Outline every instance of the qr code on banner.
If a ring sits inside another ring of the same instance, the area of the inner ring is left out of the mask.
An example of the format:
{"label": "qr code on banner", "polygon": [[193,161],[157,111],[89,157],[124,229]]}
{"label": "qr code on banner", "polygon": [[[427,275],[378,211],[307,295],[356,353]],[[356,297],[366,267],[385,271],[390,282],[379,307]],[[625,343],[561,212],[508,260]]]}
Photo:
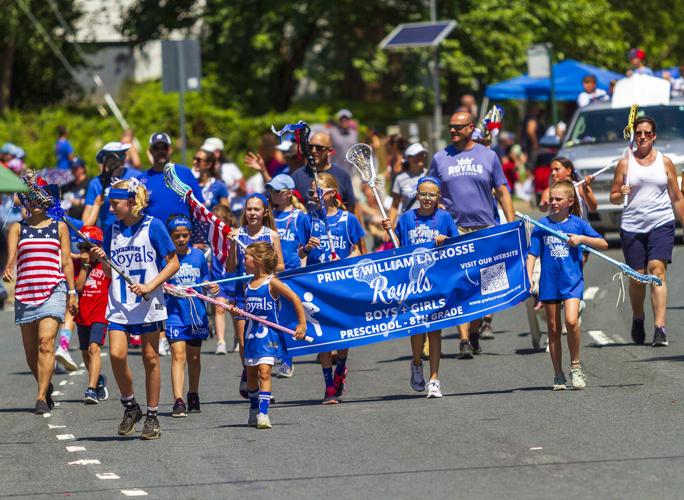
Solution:
{"label": "qr code on banner", "polygon": [[492,294],[509,288],[509,282],[507,276],[505,263],[500,263],[480,269],[481,279],[481,291],[482,295]]}

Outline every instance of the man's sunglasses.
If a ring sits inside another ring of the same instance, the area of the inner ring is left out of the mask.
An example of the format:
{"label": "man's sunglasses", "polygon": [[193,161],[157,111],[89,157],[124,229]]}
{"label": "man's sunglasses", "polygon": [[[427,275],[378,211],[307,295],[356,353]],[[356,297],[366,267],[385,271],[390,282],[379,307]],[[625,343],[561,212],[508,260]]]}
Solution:
{"label": "man's sunglasses", "polygon": [[459,131],[466,127],[470,125],[471,123],[462,124],[458,124],[450,123],[449,125],[449,129],[453,129],[457,131]]}

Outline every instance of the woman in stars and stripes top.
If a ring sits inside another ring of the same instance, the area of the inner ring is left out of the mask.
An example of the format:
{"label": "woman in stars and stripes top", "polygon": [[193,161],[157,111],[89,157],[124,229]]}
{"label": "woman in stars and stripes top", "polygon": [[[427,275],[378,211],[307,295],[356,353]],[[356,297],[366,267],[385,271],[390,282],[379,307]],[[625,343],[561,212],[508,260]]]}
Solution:
{"label": "woman in stars and stripes top", "polygon": [[52,386],[51,381],[54,364],[54,342],[59,326],[64,320],[67,305],[74,316],[78,313],[77,300],[74,287],[73,266],[70,251],[70,240],[67,226],[48,217],[43,209],[29,199],[24,198],[29,217],[24,221],[11,224],[8,233],[8,262],[3,274],[3,281],[13,280],[15,261],[17,265],[15,301],[15,322],[20,325],[27,363],[38,384],[35,413],[48,413],[52,406]]}

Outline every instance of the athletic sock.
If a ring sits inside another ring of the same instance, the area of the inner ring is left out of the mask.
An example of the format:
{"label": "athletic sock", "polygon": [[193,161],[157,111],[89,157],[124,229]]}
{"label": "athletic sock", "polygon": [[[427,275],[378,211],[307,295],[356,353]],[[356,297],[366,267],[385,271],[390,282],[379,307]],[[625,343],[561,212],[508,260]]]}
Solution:
{"label": "athletic sock", "polygon": [[127,408],[133,408],[137,406],[138,404],[133,394],[132,395],[124,397],[125,396],[121,396],[120,400],[123,406]]}
{"label": "athletic sock", "polygon": [[69,344],[72,331],[67,328],[62,328],[60,331],[60,345],[63,349],[68,350],[69,348]]}
{"label": "athletic sock", "polygon": [[347,358],[339,358],[338,356],[337,360],[336,369],[335,371],[336,375],[340,375],[340,376],[344,375],[344,373],[346,366]]}
{"label": "athletic sock", "polygon": [[258,401],[259,413],[268,414],[269,406],[270,404],[271,392],[260,391],[258,394]]}
{"label": "athletic sock", "polygon": [[633,320],[635,320],[643,322],[645,318],[645,316],[643,315],[638,316],[634,315],[633,318]]}
{"label": "athletic sock", "polygon": [[153,407],[149,407],[148,405],[147,412],[147,417],[157,417],[158,410],[158,406]]}
{"label": "athletic sock", "polygon": [[250,409],[257,409],[259,406],[259,393],[258,391],[254,391],[252,392],[248,392],[248,395],[250,403]]}
{"label": "athletic sock", "polygon": [[333,377],[332,368],[324,368],[322,369],[326,387],[330,387],[333,386]]}

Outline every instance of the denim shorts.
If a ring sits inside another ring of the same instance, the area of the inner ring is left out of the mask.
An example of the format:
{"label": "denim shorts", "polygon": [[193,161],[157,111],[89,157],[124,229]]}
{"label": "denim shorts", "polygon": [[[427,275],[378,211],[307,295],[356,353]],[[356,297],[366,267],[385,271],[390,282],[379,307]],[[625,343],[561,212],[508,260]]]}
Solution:
{"label": "denim shorts", "polygon": [[64,321],[66,310],[67,297],[65,280],[56,285],[48,299],[39,305],[25,304],[15,299],[15,323],[18,325],[30,323],[48,317],[52,317],[58,320],[60,323]]}
{"label": "denim shorts", "polygon": [[103,323],[97,323],[97,322],[87,326],[81,325],[77,325],[77,329],[79,341],[79,346],[80,350],[88,350],[90,344],[97,344],[100,346],[104,346],[107,329],[107,324]]}

